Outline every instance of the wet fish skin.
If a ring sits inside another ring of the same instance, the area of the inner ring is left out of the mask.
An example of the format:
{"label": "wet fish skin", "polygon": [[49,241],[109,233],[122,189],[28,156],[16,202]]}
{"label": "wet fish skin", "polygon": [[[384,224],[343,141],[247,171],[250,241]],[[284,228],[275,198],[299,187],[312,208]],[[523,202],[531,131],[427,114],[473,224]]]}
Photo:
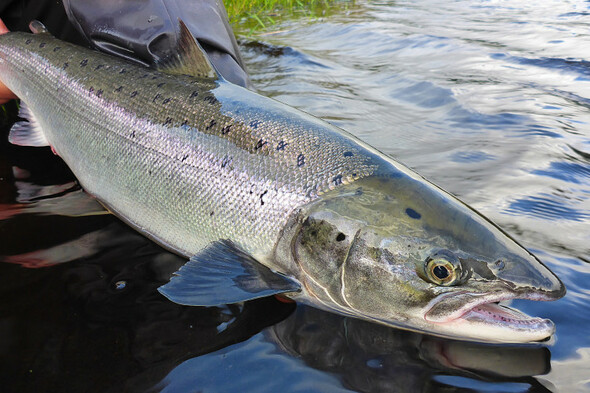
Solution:
{"label": "wet fish skin", "polygon": [[[2,52],[22,68],[14,79],[4,73],[2,77],[23,99],[39,120],[49,142],[71,167],[84,188],[120,215],[164,244],[186,256],[194,255],[206,244],[219,238],[230,238],[250,252],[268,252],[289,211],[339,183],[370,174],[375,166],[369,157],[359,155],[348,157],[342,153],[360,151],[360,143],[337,134],[335,130],[311,116],[304,116],[277,103],[227,83],[167,74],[138,66],[62,42],[44,34],[32,36],[24,33],[12,33],[2,37],[3,42],[12,41]],[[167,228],[182,232],[172,234]],[[150,206],[146,212],[141,206]]]}
{"label": "wet fish skin", "polygon": [[[496,322],[471,315],[474,306],[520,297],[546,301],[563,296],[564,286],[545,266],[489,222],[423,178],[345,132],[307,114],[218,79],[171,74],[142,67],[60,41],[47,34],[10,33],[0,37],[0,79],[24,101],[36,119],[45,139],[68,164],[84,188],[137,230],[175,252],[188,257],[201,253],[211,243],[226,239],[266,267],[296,279],[303,287],[291,297],[321,308],[408,329],[478,340],[510,341],[515,339],[506,336],[515,325],[480,335],[468,332],[474,324],[487,326]],[[463,275],[454,286],[436,285],[429,281],[424,261],[445,249]],[[524,329],[517,341],[538,340],[553,333],[549,322],[537,321],[537,327]],[[457,329],[457,320],[468,328]],[[501,269],[496,266],[499,259],[504,265]],[[470,322],[461,318],[469,313]]]}

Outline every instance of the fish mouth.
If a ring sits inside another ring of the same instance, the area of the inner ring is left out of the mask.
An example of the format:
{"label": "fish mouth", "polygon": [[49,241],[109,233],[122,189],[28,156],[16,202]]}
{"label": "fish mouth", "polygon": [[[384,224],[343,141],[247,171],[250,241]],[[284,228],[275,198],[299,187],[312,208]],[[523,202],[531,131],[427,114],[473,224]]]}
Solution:
{"label": "fish mouth", "polygon": [[517,294],[496,294],[490,293],[482,294],[463,292],[459,292],[439,296],[431,301],[424,315],[425,320],[436,325],[439,330],[451,332],[453,336],[460,335],[468,339],[496,342],[530,342],[547,340],[555,331],[555,325],[548,319],[530,316],[523,312],[499,303],[517,299],[526,299],[538,301],[546,301],[555,300],[555,298],[541,293]]}

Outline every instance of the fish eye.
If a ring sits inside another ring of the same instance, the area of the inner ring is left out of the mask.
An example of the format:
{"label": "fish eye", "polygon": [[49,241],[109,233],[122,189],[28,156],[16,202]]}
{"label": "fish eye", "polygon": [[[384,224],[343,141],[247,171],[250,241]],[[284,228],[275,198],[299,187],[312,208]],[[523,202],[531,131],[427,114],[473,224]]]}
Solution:
{"label": "fish eye", "polygon": [[456,278],[456,273],[453,266],[450,262],[443,259],[432,259],[427,262],[426,270],[427,276],[432,283],[439,285],[449,285]]}
{"label": "fish eye", "polygon": [[462,270],[460,261],[451,253],[445,250],[436,253],[426,260],[425,267],[426,278],[434,284],[444,286],[450,286],[456,284],[461,277]]}

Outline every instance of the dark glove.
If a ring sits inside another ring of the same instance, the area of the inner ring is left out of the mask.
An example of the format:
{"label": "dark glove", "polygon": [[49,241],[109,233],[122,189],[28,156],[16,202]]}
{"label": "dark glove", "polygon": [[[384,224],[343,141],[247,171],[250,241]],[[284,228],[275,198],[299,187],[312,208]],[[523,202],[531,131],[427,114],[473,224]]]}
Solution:
{"label": "dark glove", "polygon": [[205,49],[212,63],[225,79],[241,86],[250,87],[250,83],[222,2],[213,0],[64,0],[64,7],[70,21],[89,41],[101,51],[147,65],[152,66],[157,62],[170,56],[176,47],[179,34],[178,19],[182,19],[201,46]]}

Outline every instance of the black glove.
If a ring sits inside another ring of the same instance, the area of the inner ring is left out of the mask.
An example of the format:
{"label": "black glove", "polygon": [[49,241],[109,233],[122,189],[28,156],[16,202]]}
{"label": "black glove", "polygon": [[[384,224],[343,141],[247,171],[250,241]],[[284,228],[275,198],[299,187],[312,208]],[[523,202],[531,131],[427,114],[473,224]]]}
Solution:
{"label": "black glove", "polygon": [[95,47],[104,52],[133,61],[152,66],[158,61],[169,57],[175,49],[179,34],[179,17],[183,21],[208,54],[212,63],[225,79],[241,86],[250,87],[250,82],[240,55],[238,47],[227,17],[223,3],[218,0],[63,0],[64,7],[70,21]]}

